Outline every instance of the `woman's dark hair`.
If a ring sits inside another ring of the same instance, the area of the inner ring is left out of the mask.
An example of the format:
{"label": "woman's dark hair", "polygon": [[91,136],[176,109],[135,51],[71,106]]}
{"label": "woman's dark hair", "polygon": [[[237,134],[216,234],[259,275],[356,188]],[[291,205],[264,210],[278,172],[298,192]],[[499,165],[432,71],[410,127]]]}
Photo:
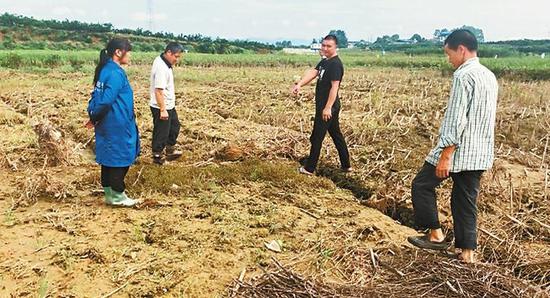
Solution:
{"label": "woman's dark hair", "polygon": [[108,43],[105,49],[101,50],[99,60],[97,65],[95,71],[93,82],[94,86],[96,84],[99,78],[99,75],[102,69],[109,59],[113,57],[117,49],[126,52],[131,51],[132,47],[130,41],[124,38],[112,38]]}

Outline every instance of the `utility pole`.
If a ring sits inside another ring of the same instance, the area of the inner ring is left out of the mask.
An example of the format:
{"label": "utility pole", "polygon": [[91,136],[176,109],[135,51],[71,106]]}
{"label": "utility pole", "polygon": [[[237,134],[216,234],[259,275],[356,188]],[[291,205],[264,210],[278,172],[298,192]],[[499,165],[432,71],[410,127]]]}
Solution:
{"label": "utility pole", "polygon": [[153,27],[153,0],[147,0],[147,13],[148,27],[149,31],[153,32],[154,28]]}

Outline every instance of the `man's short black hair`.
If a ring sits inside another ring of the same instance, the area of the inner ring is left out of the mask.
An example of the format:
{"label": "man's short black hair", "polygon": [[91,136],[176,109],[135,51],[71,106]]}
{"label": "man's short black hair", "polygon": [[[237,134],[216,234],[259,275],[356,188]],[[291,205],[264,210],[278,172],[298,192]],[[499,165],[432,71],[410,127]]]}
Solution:
{"label": "man's short black hair", "polygon": [[457,29],[450,34],[445,40],[444,44],[447,45],[449,49],[455,50],[461,45],[462,45],[471,51],[478,51],[478,42],[474,34],[470,31],[466,29]]}
{"label": "man's short black hair", "polygon": [[326,36],[322,39],[325,40],[333,40],[337,46],[338,44],[338,40],[336,36],[332,34],[330,34]]}
{"label": "man's short black hair", "polygon": [[172,42],[168,43],[164,51],[164,53],[167,53],[169,51],[174,54],[183,52],[183,50],[184,50],[182,45],[176,42]]}

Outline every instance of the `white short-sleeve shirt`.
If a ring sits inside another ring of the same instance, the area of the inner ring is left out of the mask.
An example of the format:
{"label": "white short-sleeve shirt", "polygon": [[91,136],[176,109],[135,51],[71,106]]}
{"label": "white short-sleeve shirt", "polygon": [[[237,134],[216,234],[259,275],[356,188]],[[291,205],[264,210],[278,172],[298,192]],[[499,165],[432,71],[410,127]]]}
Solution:
{"label": "white short-sleeve shirt", "polygon": [[154,60],[151,71],[150,84],[150,105],[151,107],[159,109],[157,102],[155,93],[155,89],[163,89],[163,92],[166,109],[170,110],[175,108],[175,97],[174,78],[172,68],[168,66],[167,62],[164,61],[160,55]]}

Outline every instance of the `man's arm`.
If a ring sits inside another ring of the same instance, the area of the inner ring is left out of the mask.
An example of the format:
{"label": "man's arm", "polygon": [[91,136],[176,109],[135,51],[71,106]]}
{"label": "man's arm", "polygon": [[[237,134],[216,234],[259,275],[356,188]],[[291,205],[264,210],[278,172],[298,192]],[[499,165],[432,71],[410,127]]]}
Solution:
{"label": "man's arm", "polygon": [[292,89],[292,93],[296,95],[297,94],[299,93],[301,87],[308,84],[317,77],[319,73],[317,69],[310,69],[306,71],[304,75],[298,83],[296,83]]}
{"label": "man's arm", "polygon": [[155,98],[160,110],[160,119],[162,120],[166,120],[169,118],[165,103],[163,91],[165,90],[159,88],[155,88]]}
{"label": "man's arm", "polygon": [[443,179],[448,177],[452,166],[452,157],[454,152],[460,145],[460,140],[467,122],[468,103],[469,101],[468,96],[470,87],[464,81],[459,78],[454,79],[448,106],[441,126],[438,146],[443,149],[438,163],[436,167],[436,176]]}
{"label": "man's arm", "polygon": [[331,81],[331,87],[328,98],[327,103],[322,113],[322,117],[324,121],[329,121],[332,117],[332,107],[334,104],[336,100],[340,84],[340,81]]}

